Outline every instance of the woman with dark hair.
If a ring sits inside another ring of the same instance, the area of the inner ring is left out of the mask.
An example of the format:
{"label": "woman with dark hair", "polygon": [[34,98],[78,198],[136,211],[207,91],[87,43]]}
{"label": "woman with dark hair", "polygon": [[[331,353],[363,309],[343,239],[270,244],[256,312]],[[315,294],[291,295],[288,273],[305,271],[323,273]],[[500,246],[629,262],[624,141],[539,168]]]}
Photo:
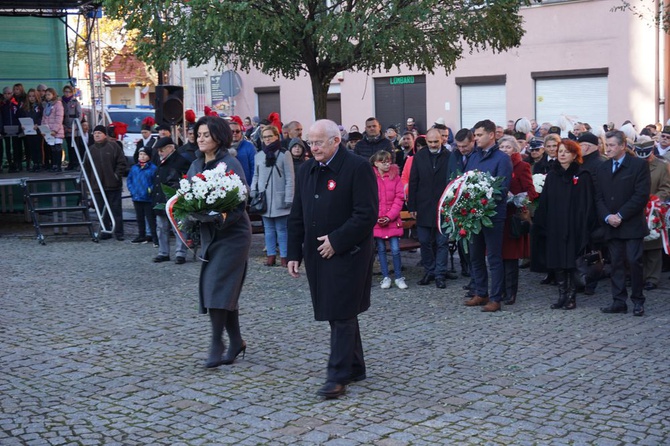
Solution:
{"label": "woman with dark hair", "polygon": [[546,238],[546,254],[545,259],[547,268],[554,271],[559,290],[559,297],[557,303],[551,305],[551,309],[560,309],[571,310],[576,308],[576,259],[586,251],[590,242],[590,234],[597,226],[594,198],[594,187],[591,174],[581,167],[582,162],[581,149],[577,142],[567,139],[562,139],[557,152],[557,161],[547,175],[534,220],[533,231]]}
{"label": "woman with dark hair", "polygon": [[[238,355],[246,351],[246,344],[241,335],[239,323],[239,299],[247,268],[247,263],[251,241],[251,227],[249,218],[246,212],[246,203],[242,202],[235,210],[214,217],[194,215],[193,218],[200,222],[201,255],[204,260],[201,269],[199,284],[200,313],[204,314],[209,313],[212,329],[211,345],[205,367],[211,368],[226,364],[232,364]],[[236,172],[246,185],[246,180],[241,163],[227,151],[232,142],[232,133],[228,124],[220,117],[204,116],[196,122],[194,130],[199,151],[187,174],[189,178],[204,171],[213,169],[222,162],[226,164],[227,170]],[[228,335],[230,344],[224,356],[225,346],[222,336],[224,328]]]}
{"label": "woman with dark hair", "polygon": [[[31,118],[37,127],[41,124],[43,111],[36,89],[30,89],[27,94],[26,98],[19,112],[19,117],[24,117]],[[42,166],[42,140],[41,136],[37,134],[24,136],[24,143],[26,151],[26,158],[31,160],[32,164],[31,172],[39,172]],[[28,171],[28,165],[26,167]]]}
{"label": "woman with dark hair", "polygon": [[282,150],[278,127],[270,125],[262,129],[261,136],[263,141],[262,148],[255,156],[255,171],[251,187],[251,197],[261,192],[265,192],[267,203],[267,209],[262,215],[265,239],[266,257],[265,266],[275,266],[278,245],[279,251],[281,266],[286,267],[288,263],[287,258],[288,231],[287,224],[293,200],[295,179],[292,156]]}

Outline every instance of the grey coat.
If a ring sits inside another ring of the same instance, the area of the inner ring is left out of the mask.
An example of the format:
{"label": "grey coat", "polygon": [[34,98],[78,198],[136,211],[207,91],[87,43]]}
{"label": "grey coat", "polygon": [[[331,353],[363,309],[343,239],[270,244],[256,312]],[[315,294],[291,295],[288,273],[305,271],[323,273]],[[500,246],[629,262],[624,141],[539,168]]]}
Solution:
{"label": "grey coat", "polygon": [[[236,209],[228,213],[222,228],[217,229],[213,223],[201,223],[200,228],[202,264],[199,285],[200,313],[207,313],[207,309],[212,308],[230,310],[238,310],[239,298],[246,273],[252,235],[250,221],[246,211],[246,203],[241,203]],[[193,162],[187,174],[189,178],[196,174],[213,168],[221,162],[225,162],[229,171],[233,171],[240,175],[246,186],[246,181],[242,167],[238,160],[225,150],[219,150],[215,160],[205,163],[204,158],[200,156]]]}
{"label": "grey coat", "polygon": [[265,190],[268,204],[267,211],[262,215],[263,217],[274,218],[289,215],[294,197],[295,179],[293,160],[289,153],[281,151],[277,152],[277,159],[274,168],[266,166],[266,156],[264,152],[260,151],[255,156],[255,171],[251,187],[251,197],[255,196],[260,191]]}

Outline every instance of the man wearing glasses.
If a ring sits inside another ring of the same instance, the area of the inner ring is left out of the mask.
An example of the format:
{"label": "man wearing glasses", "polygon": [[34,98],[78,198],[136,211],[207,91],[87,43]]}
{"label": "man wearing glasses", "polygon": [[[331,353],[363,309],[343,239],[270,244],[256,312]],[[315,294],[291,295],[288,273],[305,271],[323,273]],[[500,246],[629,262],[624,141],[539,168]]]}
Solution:
{"label": "man wearing glasses", "polygon": [[670,161],[670,124],[663,127],[660,135],[659,140],[656,146],[655,154],[660,157],[663,157],[666,161]]}
{"label": "man wearing glasses", "polygon": [[369,161],[348,151],[341,143],[340,130],[332,120],[319,120],[310,128],[308,136],[313,158],[305,162],[296,175],[295,195],[288,223],[288,273],[295,278],[299,277],[299,264],[304,260],[316,321],[329,321],[331,329],[330,350],[326,382],[317,393],[326,398],[337,398],[345,393],[347,384],[366,379],[366,370],[357,315],[369,309],[374,255],[373,230],[378,214],[378,199],[377,182]]}

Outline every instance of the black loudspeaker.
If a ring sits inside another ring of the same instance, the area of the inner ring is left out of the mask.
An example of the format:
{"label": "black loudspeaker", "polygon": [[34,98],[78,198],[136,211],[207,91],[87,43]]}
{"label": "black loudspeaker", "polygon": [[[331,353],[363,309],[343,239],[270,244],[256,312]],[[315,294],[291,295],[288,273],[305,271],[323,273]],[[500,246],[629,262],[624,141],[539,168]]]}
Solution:
{"label": "black loudspeaker", "polygon": [[181,86],[165,85],[158,85],[154,88],[156,93],[155,100],[155,120],[158,125],[176,125],[182,122],[184,110],[183,106],[184,88]]}

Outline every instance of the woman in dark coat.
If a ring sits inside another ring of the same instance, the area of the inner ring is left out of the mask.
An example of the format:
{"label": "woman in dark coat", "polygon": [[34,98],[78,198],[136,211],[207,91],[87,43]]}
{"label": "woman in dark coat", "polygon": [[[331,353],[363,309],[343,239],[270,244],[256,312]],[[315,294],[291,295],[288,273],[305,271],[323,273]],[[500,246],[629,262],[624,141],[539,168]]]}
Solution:
{"label": "woman in dark coat", "polygon": [[546,262],[547,268],[554,271],[559,289],[559,300],[550,308],[570,310],[576,308],[576,259],[585,252],[589,245],[591,232],[597,225],[595,209],[593,180],[590,173],[581,168],[582,159],[580,144],[564,138],[558,148],[558,161],[547,175],[534,220],[534,230],[546,237]]}
{"label": "woman in dark coat", "polygon": [[[507,213],[503,234],[502,253],[505,276],[504,280],[506,300],[503,302],[509,306],[515,303],[518,289],[519,269],[519,259],[530,257],[530,243],[528,233],[518,238],[512,238],[510,229],[512,220],[518,208],[512,203],[507,204]],[[510,156],[513,166],[512,177],[510,183],[509,193],[513,195],[527,193],[527,199],[533,202],[538,196],[533,184],[530,165],[523,160],[519,152],[519,147],[516,139],[511,136],[504,136],[498,141],[499,149]]]}
{"label": "woman in dark coat", "polygon": [[[201,252],[203,259],[199,283],[200,310],[202,314],[209,313],[212,327],[212,336],[208,359],[205,366],[209,368],[232,363],[239,354],[245,352],[246,345],[241,336],[239,324],[239,298],[246,273],[251,240],[251,228],[250,221],[245,208],[247,203],[241,203],[236,209],[215,218],[194,216],[200,223]],[[215,168],[219,163],[224,162],[227,166],[227,170],[236,172],[245,184],[244,170],[238,160],[228,152],[232,139],[232,133],[227,123],[219,117],[205,116],[198,120],[194,129],[199,150],[198,156],[191,166],[187,174],[189,178],[201,172]],[[224,356],[225,345],[222,339],[224,327],[229,337],[230,345]]]}

